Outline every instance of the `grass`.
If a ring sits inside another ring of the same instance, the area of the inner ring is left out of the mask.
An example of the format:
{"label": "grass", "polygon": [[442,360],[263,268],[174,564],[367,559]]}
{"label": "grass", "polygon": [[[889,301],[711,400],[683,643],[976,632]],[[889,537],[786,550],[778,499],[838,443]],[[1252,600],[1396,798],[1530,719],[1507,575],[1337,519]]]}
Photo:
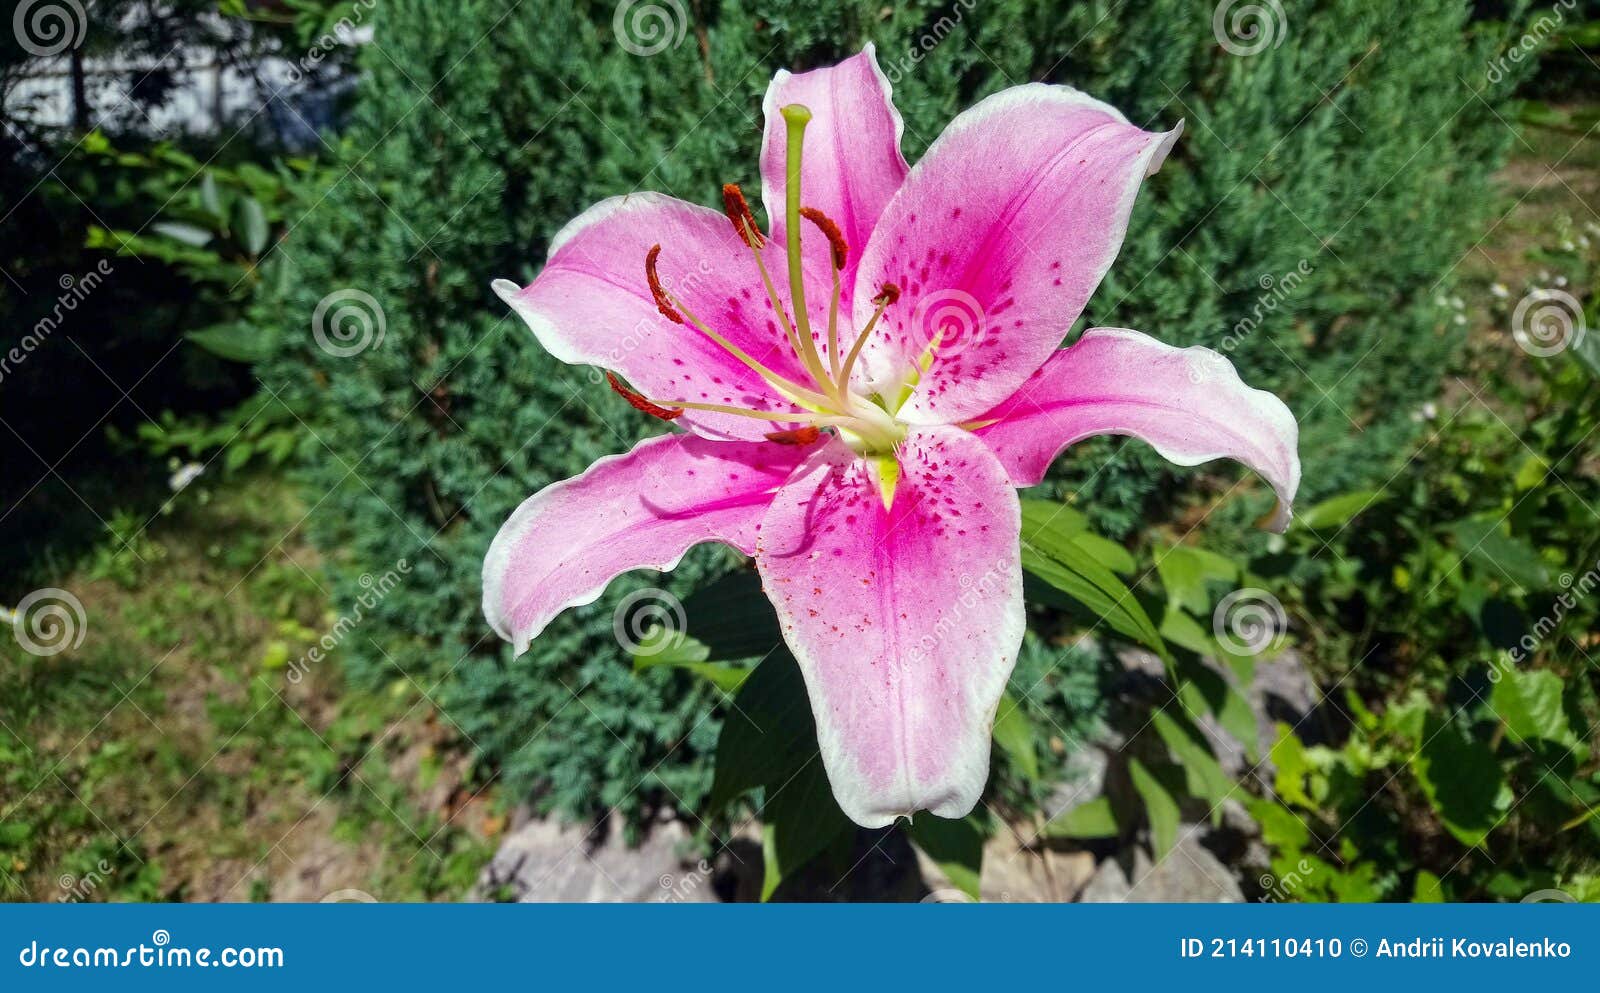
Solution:
{"label": "grass", "polygon": [[285,482],[250,477],[212,489],[199,482],[173,499],[176,507],[145,529],[133,515],[118,516],[83,565],[57,582],[82,604],[81,643],[51,656],[32,655],[10,637],[0,647],[0,892],[7,900],[311,901],[367,895],[386,901],[460,898],[492,851],[492,837],[504,823],[457,733],[428,702],[422,688],[405,681],[379,696],[354,693],[340,684],[337,652],[302,671],[305,651],[337,623],[319,577],[319,558],[298,536],[301,509]]}

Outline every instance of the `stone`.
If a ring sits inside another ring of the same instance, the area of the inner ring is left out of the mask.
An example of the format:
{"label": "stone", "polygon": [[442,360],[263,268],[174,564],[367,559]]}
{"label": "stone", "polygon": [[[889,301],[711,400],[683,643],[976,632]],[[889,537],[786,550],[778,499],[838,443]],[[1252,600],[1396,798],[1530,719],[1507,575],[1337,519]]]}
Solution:
{"label": "stone", "polygon": [[1201,827],[1194,825],[1180,826],[1178,843],[1160,862],[1154,862],[1142,847],[1133,851],[1131,871],[1125,872],[1116,859],[1109,859],[1102,863],[1080,896],[1080,902],[1175,903],[1243,903],[1244,896],[1232,872],[1199,842]]}
{"label": "stone", "polygon": [[637,847],[630,847],[604,821],[592,826],[565,823],[552,819],[528,819],[508,835],[481,875],[469,899],[480,901],[549,902],[715,902],[712,864],[684,857],[691,834],[680,822],[668,821],[655,824]]}

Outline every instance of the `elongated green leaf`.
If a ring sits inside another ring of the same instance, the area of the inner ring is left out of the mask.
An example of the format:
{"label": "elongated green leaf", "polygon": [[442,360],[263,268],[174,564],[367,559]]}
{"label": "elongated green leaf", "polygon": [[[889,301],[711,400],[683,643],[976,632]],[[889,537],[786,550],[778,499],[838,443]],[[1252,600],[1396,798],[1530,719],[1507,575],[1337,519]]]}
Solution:
{"label": "elongated green leaf", "polygon": [[708,680],[724,692],[735,692],[752,671],[748,668],[707,661],[710,653],[708,647],[690,636],[671,630],[665,626],[658,626],[645,633],[633,655],[634,671],[639,672],[662,666],[677,668],[694,673]]}
{"label": "elongated green leaf", "polygon": [[813,755],[809,763],[784,782],[769,785],[762,810],[764,875],[761,898],[763,902],[769,900],[781,882],[830,846],[845,832],[854,829],[834,799],[819,756]]}
{"label": "elongated green leaf", "polygon": [[727,661],[763,657],[782,646],[782,634],[770,602],[762,592],[759,577],[753,570],[738,570],[721,577],[690,594],[683,602],[687,634],[707,646],[710,658]]}
{"label": "elongated green leaf", "polygon": [[1188,720],[1172,712],[1175,707],[1155,711],[1151,718],[1153,726],[1184,774],[1188,793],[1213,805],[1213,817],[1220,817],[1220,804],[1233,790],[1234,782],[1223,770],[1203,738]]}
{"label": "elongated green leaf", "polygon": [[1102,619],[1116,631],[1156,652],[1165,659],[1170,658],[1168,649],[1141,604],[1115,574],[1094,560],[1070,539],[1075,532],[1058,527],[1053,519],[1046,517],[1039,521],[1031,521],[1029,517],[1038,517],[1042,511],[1024,512],[1021,549],[1023,568],[1034,577]]}
{"label": "elongated green leaf", "polygon": [[193,247],[204,247],[214,238],[213,232],[186,222],[170,221],[162,221],[151,224],[151,230],[172,239]]}
{"label": "elongated green leaf", "polygon": [[1158,860],[1170,852],[1176,842],[1180,813],[1178,804],[1166,786],[1138,760],[1130,758],[1129,768],[1132,784],[1144,803],[1146,815],[1149,820],[1154,857]]}
{"label": "elongated green leaf", "polygon": [[1045,826],[1044,835],[1049,838],[1076,839],[1097,839],[1117,836],[1120,832],[1113,807],[1108,797],[1101,796],[1073,808],[1053,819]]}
{"label": "elongated green leaf", "polygon": [[1339,528],[1371,506],[1381,495],[1377,490],[1362,490],[1344,494],[1327,499],[1298,514],[1296,524],[1315,529]]}
{"label": "elongated green leaf", "polygon": [[260,362],[270,357],[275,349],[275,338],[250,324],[241,321],[219,324],[187,333],[186,338],[207,351],[227,360],[248,363]]}
{"label": "elongated green leaf", "polygon": [[975,900],[979,899],[982,858],[987,831],[980,817],[976,814],[954,820],[936,817],[926,812],[920,812],[911,820],[910,833],[913,843],[937,864],[954,885]]}
{"label": "elongated green leaf", "polygon": [[251,256],[259,256],[266,247],[270,232],[264,210],[260,202],[253,197],[245,196],[239,201],[237,209],[238,219],[236,229],[242,245]]}
{"label": "elongated green leaf", "polygon": [[1026,780],[1037,781],[1040,775],[1033,726],[1027,715],[1008,693],[1003,693],[998,705],[993,731],[994,743],[1009,755]]}
{"label": "elongated green leaf", "polygon": [[713,784],[706,817],[720,813],[730,801],[751,790],[763,787],[771,788],[786,783],[818,754],[813,718],[799,666],[787,652],[779,650],[762,661],[741,684],[723,726],[718,741]]}
{"label": "elongated green leaf", "polygon": [[1491,517],[1475,517],[1459,521],[1450,526],[1462,555],[1479,567],[1479,574],[1490,580],[1507,580],[1530,591],[1538,591],[1550,587],[1550,569],[1535,548],[1524,540],[1505,534],[1499,514]]}

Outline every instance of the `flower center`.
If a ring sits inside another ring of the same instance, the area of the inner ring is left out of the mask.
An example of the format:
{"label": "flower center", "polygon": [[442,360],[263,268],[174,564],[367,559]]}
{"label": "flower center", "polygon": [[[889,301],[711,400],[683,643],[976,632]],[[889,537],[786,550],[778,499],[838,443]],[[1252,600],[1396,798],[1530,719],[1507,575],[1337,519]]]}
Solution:
{"label": "flower center", "polygon": [[[767,433],[768,440],[784,444],[811,444],[826,430],[834,431],[853,449],[864,456],[888,456],[906,435],[906,426],[896,419],[883,399],[861,395],[850,388],[851,375],[864,345],[884,313],[899,298],[899,288],[886,282],[874,299],[875,312],[842,359],[840,353],[841,275],[850,251],[837,224],[819,210],[801,205],[801,167],[804,131],[812,116],[808,108],[794,103],[780,109],[787,128],[785,242],[792,317],[777,292],[760,250],[766,243],[737,184],[723,187],[725,210],[742,242],[750,249],[766,293],[804,377],[792,378],[776,373],[702,321],[682,301],[663,286],[656,269],[661,246],[653,246],[646,258],[646,276],[658,309],[666,319],[695,328],[730,355],[757,373],[774,391],[802,410],[794,413],[777,413],[729,405],[643,397],[607,374],[612,387],[638,409],[662,419],[673,420],[687,410],[703,410],[801,426]],[[806,306],[802,256],[802,220],[814,226],[828,243],[832,281],[826,333],[827,359],[819,352]]]}

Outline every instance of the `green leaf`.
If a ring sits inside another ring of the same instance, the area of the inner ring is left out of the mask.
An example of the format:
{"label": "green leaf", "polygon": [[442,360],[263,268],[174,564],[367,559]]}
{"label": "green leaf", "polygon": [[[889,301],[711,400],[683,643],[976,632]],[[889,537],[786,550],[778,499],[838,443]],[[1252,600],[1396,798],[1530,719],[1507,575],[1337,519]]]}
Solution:
{"label": "green leaf", "polygon": [[1003,693],[998,704],[993,730],[994,743],[1009,755],[1019,772],[1029,781],[1038,781],[1040,773],[1036,751],[1034,729],[1028,716],[1008,693]]}
{"label": "green leaf", "polygon": [[151,224],[151,230],[183,244],[198,248],[207,245],[214,237],[213,233],[203,228],[185,222],[164,221]]}
{"label": "green leaf", "polygon": [[1167,593],[1169,605],[1197,616],[1204,616],[1210,612],[1210,596],[1207,590],[1207,582],[1212,580],[1232,583],[1238,575],[1238,566],[1230,560],[1213,552],[1191,546],[1177,545],[1160,552],[1155,563],[1157,572]]}
{"label": "green leaf", "polygon": [[260,362],[270,357],[274,351],[276,343],[274,337],[245,322],[240,321],[219,324],[186,333],[186,338],[207,351],[227,360],[248,363]]}
{"label": "green leaf", "polygon": [[690,594],[683,602],[686,633],[707,646],[710,658],[728,661],[764,657],[783,645],[782,634],[773,608],[761,589],[759,577],[753,570],[741,569],[723,576]]}
{"label": "green leaf", "polygon": [[1275,769],[1274,790],[1285,802],[1294,804],[1304,809],[1316,809],[1317,805],[1305,788],[1305,779],[1311,769],[1307,754],[1303,744],[1286,723],[1278,722],[1276,726],[1278,738],[1270,750],[1269,759]]}
{"label": "green leaf", "polygon": [[1211,804],[1213,817],[1220,817],[1220,803],[1234,790],[1234,782],[1223,770],[1198,730],[1186,719],[1175,716],[1168,708],[1154,711],[1151,717],[1152,724],[1185,776],[1186,786],[1190,794]]}
{"label": "green leaf", "polygon": [[1337,528],[1343,526],[1378,500],[1382,493],[1375,490],[1362,490],[1339,495],[1320,502],[1298,515],[1296,524],[1314,529]]}
{"label": "green leaf", "polygon": [[1044,833],[1047,838],[1084,839],[1093,839],[1114,837],[1121,833],[1109,797],[1101,796],[1073,808],[1053,819],[1045,827]]}
{"label": "green leaf", "polygon": [[1435,874],[1422,868],[1417,872],[1414,882],[1412,903],[1440,903],[1445,902],[1440,878]]}
{"label": "green leaf", "polygon": [[1036,501],[1024,501],[1021,550],[1023,568],[1030,574],[1101,618],[1116,631],[1156,652],[1164,659],[1170,659],[1169,651],[1141,604],[1115,574],[1097,562],[1070,539],[1076,532],[1063,525]]}
{"label": "green leaf", "polygon": [[645,633],[633,655],[634,672],[642,672],[655,667],[664,666],[677,668],[694,673],[710,681],[725,693],[735,692],[750,674],[752,669],[707,661],[710,654],[708,647],[690,636],[673,630],[665,625],[658,625]]}
{"label": "green leaf", "polygon": [[789,779],[768,786],[766,801],[760,813],[763,823],[763,856],[764,870],[761,901],[769,900],[781,882],[830,846],[834,840],[854,827],[835,802],[819,755],[813,753],[812,759]]}
{"label": "green leaf", "polygon": [[1463,556],[1479,565],[1481,574],[1493,579],[1508,580],[1530,592],[1550,587],[1550,568],[1527,541],[1505,534],[1499,516],[1464,519],[1450,526]]}
{"label": "green leaf", "polygon": [[1474,847],[1481,845],[1513,800],[1501,767],[1486,744],[1468,735],[1454,724],[1429,713],[1423,723],[1424,745],[1409,762],[1421,788],[1446,828],[1463,844]]}
{"label": "green leaf", "polygon": [[270,232],[264,210],[260,202],[253,197],[245,196],[237,204],[238,223],[236,229],[242,245],[251,256],[259,257],[267,244]]}
{"label": "green leaf", "polygon": [[977,814],[954,820],[937,817],[922,811],[912,819],[910,826],[911,839],[921,851],[934,861],[956,887],[975,900],[980,899],[980,884],[983,847],[988,832]]}
{"label": "green leaf", "polygon": [[200,185],[200,196],[202,207],[222,224],[226,224],[227,216],[214,175],[208,171],[203,175]]}
{"label": "green leaf", "polygon": [[1130,758],[1128,767],[1134,788],[1144,802],[1146,814],[1150,824],[1153,853],[1157,860],[1163,858],[1175,846],[1179,821],[1179,805],[1165,785],[1137,759]]}
{"label": "green leaf", "polygon": [[1503,722],[1513,740],[1520,743],[1541,739],[1564,744],[1576,743],[1562,701],[1564,686],[1561,676],[1546,670],[1521,671],[1506,669],[1492,689],[1490,706]]}
{"label": "green leaf", "polygon": [[818,753],[814,723],[804,683],[797,662],[785,651],[776,651],[754,668],[739,688],[718,739],[715,770],[706,817],[720,813],[730,801],[754,788],[780,786],[804,768]]}

